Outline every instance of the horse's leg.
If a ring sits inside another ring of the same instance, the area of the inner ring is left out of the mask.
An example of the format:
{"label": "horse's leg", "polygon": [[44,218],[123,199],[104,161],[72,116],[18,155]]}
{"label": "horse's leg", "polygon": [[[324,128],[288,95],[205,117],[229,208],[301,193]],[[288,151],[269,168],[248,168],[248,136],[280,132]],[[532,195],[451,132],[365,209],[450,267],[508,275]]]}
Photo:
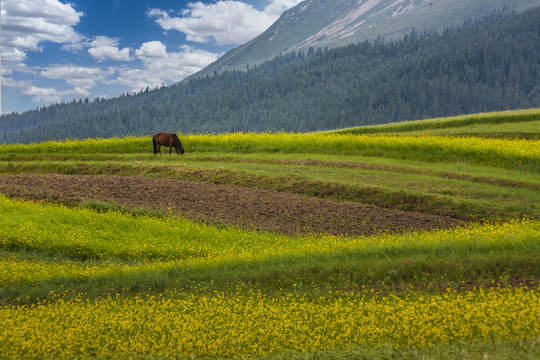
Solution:
{"label": "horse's leg", "polygon": [[173,146],[169,146],[170,150],[169,149],[169,154],[172,154],[172,150]]}
{"label": "horse's leg", "polygon": [[161,149],[161,145],[159,142],[157,145],[157,151],[160,155],[161,154],[161,150],[160,147]]}

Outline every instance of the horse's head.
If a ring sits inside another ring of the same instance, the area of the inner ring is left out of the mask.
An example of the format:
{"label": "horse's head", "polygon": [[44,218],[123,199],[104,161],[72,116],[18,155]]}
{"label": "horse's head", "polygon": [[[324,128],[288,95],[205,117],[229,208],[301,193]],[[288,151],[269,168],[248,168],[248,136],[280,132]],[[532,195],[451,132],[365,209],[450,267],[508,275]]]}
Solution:
{"label": "horse's head", "polygon": [[180,141],[176,135],[175,134],[174,145],[175,149],[177,154],[183,155],[184,153],[184,149]]}

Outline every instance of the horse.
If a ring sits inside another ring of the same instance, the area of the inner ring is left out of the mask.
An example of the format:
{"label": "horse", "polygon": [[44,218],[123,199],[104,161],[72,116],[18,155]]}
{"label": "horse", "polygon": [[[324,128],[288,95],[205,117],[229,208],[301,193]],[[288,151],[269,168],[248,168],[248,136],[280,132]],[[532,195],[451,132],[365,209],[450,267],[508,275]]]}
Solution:
{"label": "horse", "polygon": [[169,149],[169,154],[173,153],[172,152],[172,148],[175,148],[177,154],[184,155],[184,149],[177,135],[173,133],[160,132],[154,135],[152,139],[153,143],[153,150],[154,154],[161,154],[161,145],[168,146],[170,150]]}

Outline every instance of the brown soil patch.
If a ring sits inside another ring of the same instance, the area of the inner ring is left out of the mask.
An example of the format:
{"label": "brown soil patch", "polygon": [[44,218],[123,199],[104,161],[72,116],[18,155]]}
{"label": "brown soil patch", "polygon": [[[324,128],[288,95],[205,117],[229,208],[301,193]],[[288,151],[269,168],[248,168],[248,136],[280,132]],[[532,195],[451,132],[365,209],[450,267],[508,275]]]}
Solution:
{"label": "brown soil patch", "polygon": [[109,202],[127,210],[137,208],[158,209],[198,221],[203,221],[216,224],[236,225],[244,228],[282,233],[291,235],[317,233],[357,236],[371,234],[379,231],[398,232],[414,229],[427,230],[452,227],[458,224],[458,220],[447,217],[385,209],[377,207],[310,197],[289,193],[227,185],[220,185],[171,179],[154,179],[142,177],[118,176],[82,176],[26,174],[0,176],[0,193],[30,200],[40,200],[76,203],[97,200]]}

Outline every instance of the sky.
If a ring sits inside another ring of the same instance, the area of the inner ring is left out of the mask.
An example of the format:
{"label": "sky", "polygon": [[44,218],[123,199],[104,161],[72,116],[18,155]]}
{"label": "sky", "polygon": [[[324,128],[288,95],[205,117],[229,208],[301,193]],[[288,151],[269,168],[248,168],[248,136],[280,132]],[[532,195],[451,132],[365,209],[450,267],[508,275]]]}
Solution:
{"label": "sky", "polygon": [[268,28],[286,10],[298,4],[303,0],[205,0],[199,1],[165,0],[1,0],[1,113],[22,112],[53,103],[78,99],[110,98],[126,92],[137,92],[143,89],[173,84],[200,70],[215,61],[227,51],[252,39]]}

